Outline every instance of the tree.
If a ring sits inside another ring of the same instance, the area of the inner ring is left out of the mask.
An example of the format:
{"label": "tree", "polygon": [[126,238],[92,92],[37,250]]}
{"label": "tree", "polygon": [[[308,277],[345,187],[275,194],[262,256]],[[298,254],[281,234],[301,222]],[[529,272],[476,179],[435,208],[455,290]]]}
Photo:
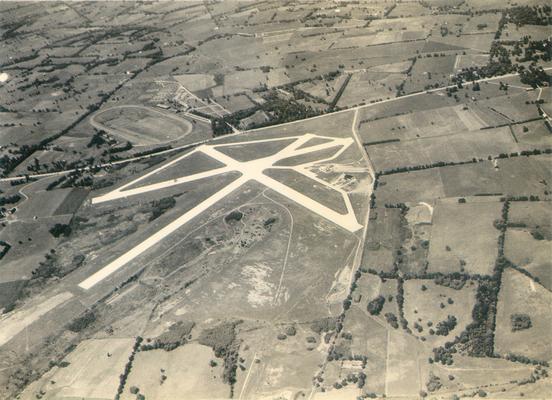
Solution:
{"label": "tree", "polygon": [[381,295],[379,295],[379,296],[372,300],[368,303],[367,308],[368,312],[372,315],[378,315],[381,311],[385,302],[385,298]]}
{"label": "tree", "polygon": [[532,324],[532,322],[530,316],[526,314],[512,314],[511,317],[511,328],[513,332],[521,330],[525,330],[531,328]]}

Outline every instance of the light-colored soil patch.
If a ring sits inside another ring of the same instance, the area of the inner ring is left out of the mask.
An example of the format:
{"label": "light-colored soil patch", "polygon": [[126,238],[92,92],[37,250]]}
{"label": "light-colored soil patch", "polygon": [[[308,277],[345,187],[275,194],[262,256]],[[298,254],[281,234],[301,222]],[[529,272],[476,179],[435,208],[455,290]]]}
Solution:
{"label": "light-colored soil patch", "polygon": [[0,346],[1,346],[9,341],[25,328],[37,320],[49,311],[73,297],[72,293],[64,292],[50,298],[46,300],[34,307],[30,307],[26,309],[9,314],[0,319]]}

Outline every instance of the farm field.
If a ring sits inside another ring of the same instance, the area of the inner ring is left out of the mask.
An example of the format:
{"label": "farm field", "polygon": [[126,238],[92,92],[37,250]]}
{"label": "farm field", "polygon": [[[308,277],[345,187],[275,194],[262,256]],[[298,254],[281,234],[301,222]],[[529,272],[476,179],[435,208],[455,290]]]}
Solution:
{"label": "farm field", "polygon": [[552,62],[550,58],[552,8],[543,0],[295,1],[21,2],[10,0],[0,3],[0,393],[0,400],[26,399],[357,400],[547,399],[552,389],[550,332],[551,251]]}
{"label": "farm field", "polygon": [[[532,193],[544,197],[547,190],[547,180],[548,172],[545,167],[548,156],[538,156],[527,160],[517,157],[509,159],[497,160],[496,165],[489,161],[437,168],[386,175],[381,178],[380,198],[382,203],[395,204],[401,200],[413,202],[418,202],[435,198],[446,197],[503,195],[524,195]],[[536,174],[528,179],[515,179],[524,174],[523,168],[530,168]],[[397,192],[400,185],[401,193]]]}
{"label": "farm field", "polygon": [[22,394],[21,399],[36,399],[36,394],[42,391],[49,393],[46,398],[68,399],[77,397],[100,398],[107,398],[116,390],[119,383],[117,372],[122,370],[131,352],[133,339],[92,339],[83,342],[64,360],[68,365],[64,367],[56,367],[52,370],[40,381],[36,382]]}
{"label": "farm field", "polygon": [[[462,204],[455,202],[443,202],[436,203],[432,225],[433,225],[428,258],[429,265],[427,270],[448,273],[459,271],[475,274],[488,275],[492,274],[496,257],[498,251],[497,244],[499,232],[493,225],[494,221],[500,218],[501,204],[497,202],[470,202]],[[472,223],[466,224],[470,219]]]}
{"label": "farm field", "polygon": [[[544,339],[544,332],[548,330],[551,322],[549,314],[544,311],[550,305],[552,298],[549,291],[543,287],[535,283],[529,278],[512,269],[509,269],[504,273],[497,311],[496,345],[497,351],[501,354],[515,354],[541,360],[550,360],[552,349],[549,341]],[[512,319],[514,314],[523,315],[528,315],[532,325],[528,329],[514,330]]]}
{"label": "farm field", "polygon": [[[161,349],[143,352],[139,352],[133,365],[133,369],[128,379],[129,388],[136,387],[144,395],[151,398],[174,398],[182,396],[189,398],[203,399],[212,398],[226,398],[228,394],[228,387],[222,381],[223,370],[222,365],[210,366],[209,362],[215,358],[213,350],[208,347],[194,343],[190,343],[170,352]],[[124,399],[132,399],[136,396],[128,390],[120,398]],[[157,376],[151,373],[156,370]],[[167,377],[162,380],[161,376]]]}
{"label": "farm field", "polygon": [[419,165],[434,164],[438,162],[461,162],[474,159],[483,159],[503,153],[511,153],[518,152],[519,148],[507,127],[486,130],[482,133],[478,132],[460,132],[453,134],[436,137],[424,138],[372,145],[366,147],[369,154],[377,170],[383,171],[392,169]]}

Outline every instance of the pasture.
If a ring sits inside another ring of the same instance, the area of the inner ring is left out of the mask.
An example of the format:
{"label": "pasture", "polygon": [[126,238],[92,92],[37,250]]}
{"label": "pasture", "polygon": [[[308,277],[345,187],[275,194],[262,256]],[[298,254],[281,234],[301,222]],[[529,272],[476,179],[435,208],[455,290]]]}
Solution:
{"label": "pasture", "polygon": [[460,204],[454,201],[442,201],[436,203],[433,218],[433,225],[430,243],[428,259],[429,265],[427,269],[431,272],[441,272],[446,274],[462,271],[472,274],[491,275],[493,270],[498,251],[497,243],[499,232],[493,225],[494,221],[500,219],[502,206],[501,202],[471,202]]}
{"label": "pasture", "polygon": [[[223,369],[222,360],[216,358],[211,348],[195,343],[190,343],[169,352],[162,349],[138,352],[136,356],[121,399],[126,400],[132,400],[137,396],[130,392],[130,387],[136,387],[147,398],[187,398],[192,399],[229,398],[229,386],[223,382],[222,377]],[[216,366],[210,366],[210,360],[216,360]],[[162,379],[163,375],[167,379]]]}
{"label": "pasture", "polygon": [[[495,337],[495,350],[502,355],[513,354],[526,356],[532,359],[549,361],[552,356],[552,346],[547,337],[552,322],[549,310],[552,303],[552,295],[549,290],[535,283],[528,277],[512,269],[507,269],[503,274],[497,309]],[[521,314],[529,316],[531,323],[529,328],[521,330],[512,330],[512,314]]]}
{"label": "pasture", "polygon": [[56,366],[52,369],[40,380],[29,386],[22,395],[21,399],[31,400],[36,398],[36,394],[42,390],[47,393],[44,399],[61,399],[86,398],[105,399],[113,397],[119,385],[119,376],[123,371],[130,355],[134,340],[130,338],[111,338],[107,339],[91,339],[81,342],[74,351],[69,354],[64,360],[68,365],[64,367]]}
{"label": "pasture", "polygon": [[[433,348],[441,346],[447,341],[451,341],[464,330],[472,321],[471,311],[476,303],[475,295],[478,285],[472,281],[466,282],[463,288],[458,290],[437,284],[430,280],[423,280],[411,279],[404,282],[404,314],[414,335],[425,340],[427,344]],[[457,322],[455,328],[451,330],[445,335],[435,333],[437,325],[441,322],[446,320],[449,315],[455,317]]]}

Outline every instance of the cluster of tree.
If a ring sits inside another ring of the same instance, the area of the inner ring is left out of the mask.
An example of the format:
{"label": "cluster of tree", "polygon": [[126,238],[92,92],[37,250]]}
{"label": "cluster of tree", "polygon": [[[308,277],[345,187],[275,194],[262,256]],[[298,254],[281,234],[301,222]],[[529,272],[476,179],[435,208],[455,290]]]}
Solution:
{"label": "cluster of tree", "polygon": [[517,201],[529,201],[533,202],[540,201],[540,199],[538,195],[530,195],[528,196],[523,195],[519,196],[509,196],[503,199],[508,201],[512,201],[516,202]]}
{"label": "cluster of tree", "polygon": [[437,376],[430,372],[430,375],[428,380],[426,383],[426,385],[428,392],[434,392],[438,390],[442,387],[441,379]]}
{"label": "cluster of tree", "polygon": [[[535,41],[528,41],[524,50],[523,57],[515,60],[523,62],[530,62],[528,61],[537,62],[540,58],[544,61],[550,61],[552,56],[552,52],[550,48],[551,42],[550,40],[537,40]],[[518,41],[512,54],[517,55],[521,55],[521,47]]]}
{"label": "cluster of tree", "polygon": [[62,272],[60,267],[57,262],[57,256],[52,253],[46,253],[44,261],[39,262],[39,266],[31,272],[31,281],[42,282],[50,278],[55,277],[62,277]]}
{"label": "cluster of tree", "polygon": [[396,298],[398,307],[399,317],[400,323],[403,329],[410,333],[412,332],[408,326],[408,322],[405,317],[404,312],[404,281],[402,277],[397,278],[397,293]]}
{"label": "cluster of tree", "polygon": [[495,158],[499,159],[512,158],[522,156],[527,156],[545,154],[552,154],[552,149],[550,148],[549,148],[541,150],[541,149],[528,150],[524,150],[520,152],[513,152],[509,154],[503,153],[501,153]]}
{"label": "cluster of tree", "polygon": [[461,290],[464,286],[466,282],[469,278],[467,275],[459,273],[454,273],[450,275],[441,275],[435,278],[434,282],[439,285],[448,287],[457,290]]}
{"label": "cluster of tree", "polygon": [[10,250],[11,246],[10,244],[4,241],[0,240],[0,245],[2,248],[2,250],[0,250],[0,260],[6,255],[9,250]]}
{"label": "cluster of tree", "polygon": [[[213,134],[215,137],[231,133],[233,132],[232,126],[236,127],[239,125],[240,121],[251,116],[260,110],[260,106],[255,106],[250,108],[238,111],[230,115],[225,116],[220,118],[214,118],[209,115],[201,115],[210,119],[211,119],[211,123]],[[194,111],[195,114],[201,114],[198,112]]]}
{"label": "cluster of tree", "polygon": [[8,196],[0,196],[0,207],[11,204],[14,204],[20,201],[21,197],[18,193]]}
{"label": "cluster of tree", "polygon": [[534,88],[545,85],[552,85],[552,77],[545,72],[542,67],[538,67],[531,65],[527,69],[520,65],[520,79],[522,83],[532,86]]}
{"label": "cluster of tree", "polygon": [[234,210],[225,216],[224,219],[226,223],[239,222],[243,217],[243,213],[237,210]]}
{"label": "cluster of tree", "polygon": [[126,364],[123,372],[119,378],[120,382],[114,400],[120,400],[122,394],[127,380],[132,368],[132,367],[136,352],[138,351],[143,340],[143,337],[138,336],[133,347],[132,351]]}
{"label": "cluster of tree", "polygon": [[223,358],[224,362],[223,379],[224,382],[230,385],[232,394],[236,378],[236,374],[238,359],[238,352],[239,344],[236,340],[235,327],[243,321],[224,322],[212,328],[206,329],[202,331],[198,339],[199,343],[213,348],[216,357]]}
{"label": "cluster of tree", "polygon": [[406,172],[416,171],[434,168],[438,168],[448,166],[453,166],[473,163],[477,162],[477,159],[471,159],[473,160],[455,162],[451,161],[447,162],[443,161],[440,161],[429,164],[424,164],[413,166],[409,166],[399,167],[385,170],[378,172],[382,175],[388,175]]}
{"label": "cluster of tree", "polygon": [[140,157],[169,150],[172,149],[172,146],[168,145],[164,145],[166,146],[163,146],[140,152],[135,153],[134,152],[133,157]]}
{"label": "cluster of tree", "polygon": [[530,25],[552,25],[551,8],[548,4],[541,7],[539,6],[519,6],[511,8],[507,11],[509,21],[517,26]]}
{"label": "cluster of tree", "polygon": [[384,206],[384,208],[397,208],[401,210],[401,212],[406,213],[409,209],[409,208],[406,204],[401,202],[402,203],[392,203],[394,204],[386,203]]}
{"label": "cluster of tree", "polygon": [[532,324],[530,316],[526,314],[516,313],[517,314],[512,314],[510,318],[511,320],[511,328],[513,332],[521,330],[525,330],[531,328]]}
{"label": "cluster of tree", "polygon": [[132,143],[128,141],[127,142],[125,145],[117,147],[113,147],[108,149],[103,152],[103,155],[106,156],[112,154],[114,154],[127,151],[132,149],[133,147]]}
{"label": "cluster of tree", "polygon": [[357,374],[352,373],[348,373],[345,378],[344,378],[339,382],[335,382],[333,386],[334,386],[335,389],[340,389],[343,387],[347,386],[349,384],[356,384],[358,388],[360,388],[364,387],[366,380],[366,376],[367,375],[362,372],[361,372]]}
{"label": "cluster of tree", "polygon": [[468,355],[479,357],[492,357],[494,354],[494,321],[496,313],[496,306],[498,294],[500,287],[500,282],[493,279],[494,280],[480,281],[476,296],[476,303],[472,312],[472,316],[473,322],[468,325],[465,331],[460,334],[460,343],[464,344],[468,351]]}
{"label": "cluster of tree", "polygon": [[163,349],[166,351],[171,351],[188,342],[190,332],[196,323],[189,321],[180,321],[170,326],[168,331],[163,333],[152,342],[151,340],[147,339],[146,344],[142,344],[140,348],[141,351],[146,351],[158,349]]}
{"label": "cluster of tree", "polygon": [[352,76],[352,74],[347,74],[345,81],[343,83],[334,97],[332,101],[329,106],[328,110],[330,111],[334,110],[338,102],[346,88]]}
{"label": "cluster of tree", "polygon": [[55,181],[51,182],[46,189],[51,190],[60,185],[61,188],[78,187],[91,187],[94,183],[94,179],[90,174],[83,175],[83,171],[78,169],[66,175],[64,175]]}
{"label": "cluster of tree", "polygon": [[165,197],[161,199],[152,201],[150,204],[152,214],[149,219],[150,222],[156,219],[162,215],[168,210],[174,207],[176,203],[174,196],[169,197]]}
{"label": "cluster of tree", "polygon": [[451,330],[455,328],[457,324],[457,320],[455,316],[448,315],[447,319],[438,323],[437,323],[436,327],[435,334],[443,336],[447,336]]}
{"label": "cluster of tree", "polygon": [[106,141],[104,137],[105,131],[101,130],[100,130],[93,135],[90,141],[87,145],[88,148],[93,147],[93,146],[97,148],[106,143]]}
{"label": "cluster of tree", "polygon": [[67,177],[66,175],[62,175],[61,177],[49,183],[46,188],[47,191],[52,190],[67,179]]}
{"label": "cluster of tree", "polygon": [[72,230],[71,226],[68,224],[64,224],[56,223],[49,231],[53,236],[57,238],[58,237],[63,236],[67,237],[71,234]]}
{"label": "cluster of tree", "polygon": [[337,321],[335,317],[325,317],[327,318],[322,318],[311,322],[310,327],[311,330],[316,333],[320,335],[321,333],[326,332],[334,331],[336,329],[336,325]]}
{"label": "cluster of tree", "polygon": [[398,321],[396,315],[390,312],[389,312],[385,314],[386,321],[395,329],[397,329],[399,326]]}
{"label": "cluster of tree", "polygon": [[384,296],[380,295],[379,295],[368,303],[367,308],[368,312],[372,315],[379,315],[384,305],[385,301],[385,300]]}
{"label": "cluster of tree", "polygon": [[453,354],[458,353],[454,346],[455,342],[447,342],[443,345],[433,349],[433,358],[429,358],[429,363],[438,362],[444,365],[453,365]]}
{"label": "cluster of tree", "polygon": [[510,353],[505,356],[506,359],[514,362],[518,362],[526,364],[538,365],[542,366],[549,367],[549,363],[546,361],[537,360],[531,359],[528,357],[511,353]]}
{"label": "cluster of tree", "polygon": [[97,317],[94,311],[88,308],[83,314],[78,317],[74,319],[67,325],[67,329],[73,332],[77,333],[81,332],[95,322]]}

